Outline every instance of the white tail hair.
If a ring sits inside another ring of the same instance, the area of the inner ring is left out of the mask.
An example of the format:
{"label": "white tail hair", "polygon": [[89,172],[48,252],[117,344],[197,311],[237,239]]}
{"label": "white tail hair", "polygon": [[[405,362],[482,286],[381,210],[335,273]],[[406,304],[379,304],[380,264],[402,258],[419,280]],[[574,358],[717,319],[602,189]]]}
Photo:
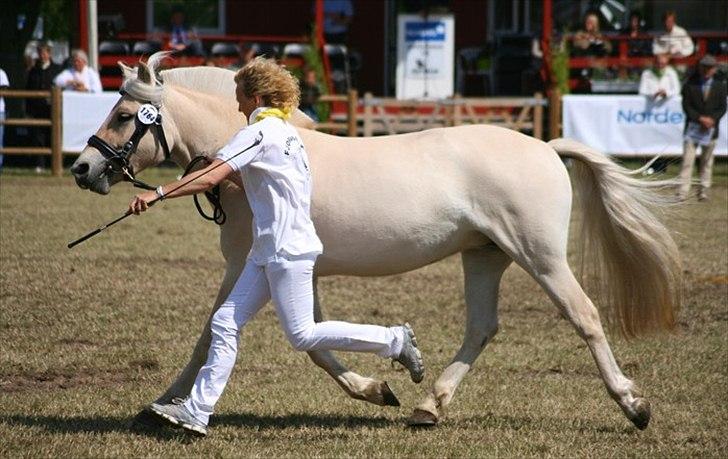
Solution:
{"label": "white tail hair", "polygon": [[635,173],[616,164],[602,154],[578,142],[568,139],[555,139],[548,143],[559,155],[574,159],[573,182],[582,212],[580,247],[583,258],[587,253],[594,256],[582,263],[582,279],[585,270],[590,269],[588,278],[595,282],[601,296],[607,298],[610,308],[606,309],[608,322],[628,337],[651,331],[674,329],[676,311],[680,304],[681,290],[681,266],[677,247],[669,231],[656,216],[654,211],[665,208],[676,201],[660,191],[674,188],[675,182],[670,180],[656,181],[642,180],[635,177]]}

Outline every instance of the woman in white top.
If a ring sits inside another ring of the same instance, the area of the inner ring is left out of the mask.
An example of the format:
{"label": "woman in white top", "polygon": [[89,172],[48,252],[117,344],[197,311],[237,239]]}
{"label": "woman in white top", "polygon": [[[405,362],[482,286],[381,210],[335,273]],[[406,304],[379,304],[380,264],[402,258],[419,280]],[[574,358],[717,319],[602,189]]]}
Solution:
{"label": "woman in white top", "polygon": [[[310,218],[311,176],[306,150],[295,128],[286,121],[299,102],[300,92],[297,80],[272,60],[257,58],[236,73],[238,109],[249,118],[249,125],[241,130],[218,152],[215,160],[207,167],[180,180],[134,197],[128,208],[137,215],[148,208],[148,203],[157,197],[166,199],[204,192],[228,178],[243,186],[253,214],[253,242],[243,270],[230,295],[214,314],[211,321],[212,340],[206,364],[200,369],[188,399],[169,404],[151,404],[151,411],[170,423],[198,435],[206,435],[208,421],[231,373],[235,360],[240,329],[271,299],[290,344],[299,351],[328,350],[368,352],[399,361],[408,368],[413,381],[421,382],[425,369],[410,326],[386,327],[330,321],[316,323],[314,319],[312,278],[315,259],[324,250]],[[262,133],[262,142],[255,144]]]}
{"label": "woman in white top", "polygon": [[678,95],[681,90],[679,78],[675,69],[668,65],[670,57],[666,54],[659,54],[655,56],[654,67],[643,71],[640,79],[639,90],[639,94],[651,97],[656,99],[661,98],[669,98]]}
{"label": "woman in white top", "polygon": [[54,84],[64,89],[83,92],[99,93],[103,90],[98,72],[87,65],[88,61],[87,54],[82,50],[76,49],[71,52],[71,67],[63,71],[56,76],[54,80]]}

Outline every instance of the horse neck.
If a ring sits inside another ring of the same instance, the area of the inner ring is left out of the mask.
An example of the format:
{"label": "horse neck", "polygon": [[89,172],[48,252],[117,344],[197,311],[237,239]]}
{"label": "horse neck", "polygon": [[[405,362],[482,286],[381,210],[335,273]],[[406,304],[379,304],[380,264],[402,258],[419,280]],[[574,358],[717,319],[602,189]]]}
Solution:
{"label": "horse neck", "polygon": [[233,96],[228,100],[217,96],[196,92],[187,88],[176,86],[165,87],[164,105],[167,109],[167,116],[172,118],[174,127],[172,156],[177,164],[181,167],[185,168],[192,158],[199,155],[211,157],[244,125],[244,118],[237,110],[237,104]]}

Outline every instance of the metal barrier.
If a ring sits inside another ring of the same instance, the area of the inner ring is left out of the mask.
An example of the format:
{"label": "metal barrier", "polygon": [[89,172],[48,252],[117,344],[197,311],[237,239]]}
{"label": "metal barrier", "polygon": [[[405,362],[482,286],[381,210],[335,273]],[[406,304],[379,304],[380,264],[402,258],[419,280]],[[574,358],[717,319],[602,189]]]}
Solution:
{"label": "metal barrier", "polygon": [[50,127],[51,133],[51,147],[0,147],[0,153],[7,155],[19,154],[30,155],[50,155],[52,175],[61,177],[63,168],[62,161],[62,89],[55,86],[52,90],[14,90],[10,89],[0,90],[0,97],[13,98],[48,98],[51,102],[51,119],[23,118],[8,118],[0,122],[5,125],[10,126]]}

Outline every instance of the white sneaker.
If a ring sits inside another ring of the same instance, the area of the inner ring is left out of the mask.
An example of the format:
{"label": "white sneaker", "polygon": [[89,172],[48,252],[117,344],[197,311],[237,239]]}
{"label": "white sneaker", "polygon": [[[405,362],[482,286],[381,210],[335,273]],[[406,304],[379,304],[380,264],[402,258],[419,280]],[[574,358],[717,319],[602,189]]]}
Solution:
{"label": "white sneaker", "polygon": [[422,356],[417,346],[416,338],[414,332],[409,324],[405,323],[402,327],[404,332],[404,341],[402,349],[398,357],[394,359],[396,361],[400,363],[409,370],[412,381],[419,384],[424,378],[425,368]]}
{"label": "white sneaker", "polygon": [[157,416],[169,424],[175,427],[180,427],[187,432],[195,435],[203,437],[207,435],[207,426],[195,418],[183,404],[177,404],[173,403],[167,404],[162,404],[152,403],[149,408]]}

